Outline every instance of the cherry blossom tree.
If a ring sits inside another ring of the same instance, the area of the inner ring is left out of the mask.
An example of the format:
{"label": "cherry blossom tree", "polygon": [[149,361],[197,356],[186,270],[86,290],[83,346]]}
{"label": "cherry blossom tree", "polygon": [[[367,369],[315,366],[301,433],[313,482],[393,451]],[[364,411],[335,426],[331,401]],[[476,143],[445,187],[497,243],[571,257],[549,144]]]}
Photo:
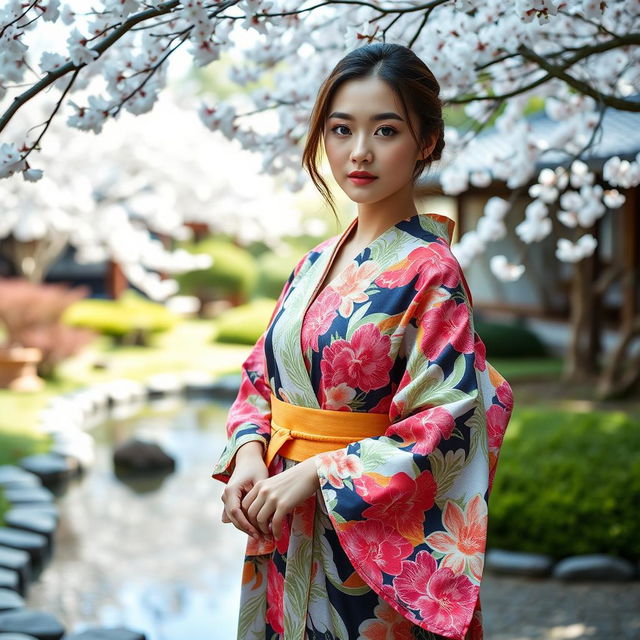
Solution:
{"label": "cherry blossom tree", "polygon": [[[10,122],[31,101],[50,90],[59,97],[47,117],[28,138],[0,142],[0,178],[22,173],[24,180],[36,182],[44,177],[36,157],[54,118],[64,117],[69,126],[99,134],[108,120],[118,119],[123,110],[138,115],[150,111],[165,87],[168,64],[177,51],[187,47],[195,65],[201,68],[229,55],[235,61],[229,78],[238,85],[238,94],[215,104],[203,99],[197,111],[204,125],[262,155],[262,172],[284,176],[293,190],[306,181],[300,166],[300,147],[319,82],[348,50],[367,42],[388,41],[406,44],[428,63],[439,80],[446,105],[459,105],[469,119],[469,131],[446,127],[444,156],[438,165],[443,192],[453,196],[497,178],[515,191],[527,188],[531,201],[515,231],[523,246],[521,257],[493,256],[490,265],[495,276],[506,281],[517,281],[526,267],[526,248],[550,235],[553,215],[566,232],[557,242],[556,258],[576,266],[593,254],[597,241],[588,231],[596,220],[624,204],[625,191],[640,183],[640,159],[608,158],[599,179],[583,160],[597,138],[606,109],[640,112],[640,103],[634,96],[640,89],[640,3],[636,0],[429,0],[101,0],[87,14],[57,0],[7,0],[0,12],[0,135],[4,136]],[[506,234],[505,218],[512,214],[511,200],[490,199],[476,227],[464,234],[453,249],[463,267]],[[640,314],[621,328],[619,367],[610,367],[600,386],[602,395],[634,386],[640,379],[640,359],[630,357],[632,343],[640,334]],[[510,153],[490,158],[491,171],[474,171],[465,165],[465,148],[489,122],[498,128]],[[28,38],[47,22],[65,25],[69,34],[63,50],[42,52],[39,60],[30,60]],[[547,115],[558,123],[552,140],[532,136],[524,114],[533,97],[543,99]],[[574,316],[574,341],[566,375],[574,378],[588,370],[579,335],[583,330],[579,301]],[[565,158],[555,169],[535,170],[553,150]],[[270,88],[254,84],[267,73],[274,79]],[[272,126],[265,128],[263,115],[270,114]]]}

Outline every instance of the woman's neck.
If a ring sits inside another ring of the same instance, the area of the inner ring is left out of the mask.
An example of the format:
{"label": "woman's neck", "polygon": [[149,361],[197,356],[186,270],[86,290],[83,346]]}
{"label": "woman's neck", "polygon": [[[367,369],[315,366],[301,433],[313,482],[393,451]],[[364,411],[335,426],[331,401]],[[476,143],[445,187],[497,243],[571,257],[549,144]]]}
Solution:
{"label": "woman's neck", "polygon": [[418,213],[413,194],[413,189],[411,184],[411,190],[401,193],[395,193],[390,198],[369,204],[358,204],[358,220],[353,239],[354,244],[366,246],[385,231],[402,220]]}

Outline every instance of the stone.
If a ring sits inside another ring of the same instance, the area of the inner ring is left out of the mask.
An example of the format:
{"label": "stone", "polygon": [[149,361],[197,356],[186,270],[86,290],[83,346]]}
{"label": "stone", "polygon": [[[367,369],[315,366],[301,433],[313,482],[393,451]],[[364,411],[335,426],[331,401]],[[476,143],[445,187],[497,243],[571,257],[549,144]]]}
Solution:
{"label": "stone", "polygon": [[44,486],[55,491],[65,487],[69,479],[78,473],[78,461],[68,457],[55,453],[41,453],[24,457],[19,462],[20,466],[29,471],[37,475],[41,480]]}
{"label": "stone", "polygon": [[65,633],[64,629],[60,622],[51,614],[44,612],[24,608],[19,610],[0,613],[0,632],[4,632],[21,633],[32,636],[40,640],[59,640]]}
{"label": "stone", "polygon": [[54,442],[49,452],[65,457],[75,458],[82,470],[93,465],[95,461],[95,444],[93,436],[76,427],[65,430],[64,432],[54,433],[52,437]]}
{"label": "stone", "polygon": [[33,636],[20,633],[0,633],[0,640],[38,640]]}
{"label": "stone", "polygon": [[633,564],[622,558],[605,554],[584,554],[586,555],[570,556],[560,561],[554,566],[553,577],[563,580],[593,580],[610,581],[629,580],[634,577],[635,571]]}
{"label": "stone", "polygon": [[29,472],[18,466],[12,465],[0,465],[0,486],[6,487],[13,483],[17,483],[21,486],[25,485],[32,486],[40,486],[41,483],[38,477],[34,474]]}
{"label": "stone", "polygon": [[157,443],[152,442],[148,442],[133,438],[119,445],[115,450],[113,456],[114,465],[118,473],[127,472],[136,472],[174,471],[175,467],[175,460],[161,449]]}
{"label": "stone", "polygon": [[194,372],[186,372],[182,378],[184,386],[184,392],[187,397],[204,396],[210,396],[213,392],[216,385],[214,376],[206,372],[192,371]]}
{"label": "stone", "polygon": [[31,566],[31,560],[28,551],[0,545],[0,567],[11,570],[17,573],[18,577],[18,591],[22,596],[26,595],[27,588],[33,574]]}
{"label": "stone", "polygon": [[216,379],[215,384],[212,390],[214,396],[231,399],[235,399],[239,390],[241,382],[241,375],[235,374],[231,374],[223,376]]}
{"label": "stone", "polygon": [[7,589],[0,588],[0,612],[23,608],[25,605],[24,599],[14,591]]}
{"label": "stone", "polygon": [[7,526],[44,535],[51,545],[57,524],[55,517],[44,512],[33,509],[27,509],[16,507],[8,510],[4,515],[4,521]]}
{"label": "stone", "polygon": [[149,397],[154,397],[181,393],[183,389],[183,385],[180,379],[175,374],[167,373],[160,373],[150,376],[146,381],[147,393]]}
{"label": "stone", "polygon": [[115,627],[111,628],[90,628],[78,633],[65,636],[65,640],[146,640],[146,635],[140,632],[131,630],[123,627]]}
{"label": "stone", "polygon": [[19,576],[17,572],[8,568],[0,567],[0,589],[9,589],[18,593],[19,589]]}
{"label": "stone", "polygon": [[535,577],[542,577],[550,574],[554,563],[553,558],[545,554],[529,553],[498,549],[490,549],[485,556],[485,566],[493,572],[502,574]]}
{"label": "stone", "polygon": [[8,489],[4,491],[5,497],[11,504],[34,503],[52,503],[55,497],[54,493],[45,487],[32,487],[34,488],[14,489]]}
{"label": "stone", "polygon": [[21,549],[28,552],[31,558],[32,566],[36,570],[40,570],[50,555],[50,549],[49,542],[46,536],[32,532],[5,526],[0,526],[0,545],[17,549]]}

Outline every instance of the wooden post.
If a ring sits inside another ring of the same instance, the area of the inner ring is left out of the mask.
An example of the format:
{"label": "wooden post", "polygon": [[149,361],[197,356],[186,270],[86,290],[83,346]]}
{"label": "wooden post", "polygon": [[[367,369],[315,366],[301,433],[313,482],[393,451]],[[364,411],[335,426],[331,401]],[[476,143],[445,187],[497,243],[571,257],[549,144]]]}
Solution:
{"label": "wooden post", "polygon": [[128,286],[128,282],[119,264],[112,260],[109,262],[106,277],[106,290],[109,297],[115,300],[119,299]]}

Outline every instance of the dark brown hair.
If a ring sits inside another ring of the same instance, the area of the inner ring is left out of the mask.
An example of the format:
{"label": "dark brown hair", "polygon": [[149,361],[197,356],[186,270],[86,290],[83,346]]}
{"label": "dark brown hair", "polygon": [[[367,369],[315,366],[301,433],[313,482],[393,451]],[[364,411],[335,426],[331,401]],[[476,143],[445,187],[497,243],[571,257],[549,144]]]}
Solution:
{"label": "dark brown hair", "polygon": [[397,95],[407,116],[411,110],[419,122],[419,132],[417,135],[408,117],[408,124],[412,135],[421,149],[436,137],[436,143],[431,154],[427,158],[417,161],[413,175],[414,182],[433,161],[440,159],[444,145],[444,125],[442,117],[442,102],[439,97],[440,85],[427,65],[410,49],[402,45],[390,43],[373,43],[353,50],[339,61],[320,87],[309,121],[309,130],[302,156],[302,164],[309,174],[316,187],[336,215],[333,195],[318,169],[317,163],[320,155],[326,119],[332,99],[339,87],[348,80],[375,76],[386,82]]}

